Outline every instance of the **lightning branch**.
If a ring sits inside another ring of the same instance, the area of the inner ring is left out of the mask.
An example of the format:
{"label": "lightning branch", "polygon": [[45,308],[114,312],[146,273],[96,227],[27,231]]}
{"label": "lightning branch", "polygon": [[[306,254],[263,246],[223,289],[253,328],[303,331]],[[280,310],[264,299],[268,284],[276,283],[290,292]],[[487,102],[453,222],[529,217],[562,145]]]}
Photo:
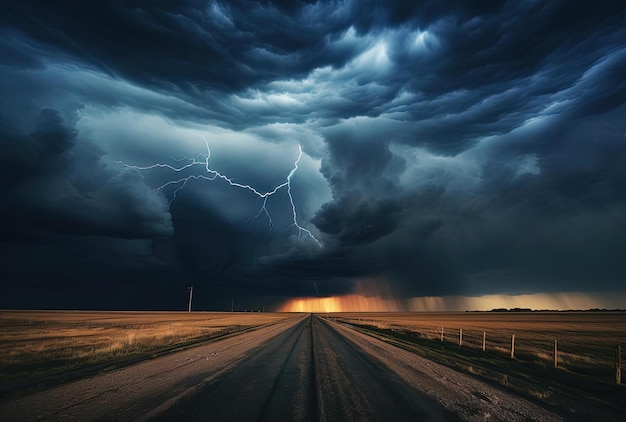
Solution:
{"label": "lightning branch", "polygon": [[202,161],[195,158],[183,158],[176,161],[187,161],[187,163],[178,167],[165,163],[158,163],[147,166],[130,165],[123,162],[117,161],[122,166],[140,171],[162,169],[176,173],[180,173],[186,170],[197,167],[203,167],[205,173],[191,175],[180,178],[175,178],[153,189],[156,192],[160,192],[169,187],[175,187],[169,202],[170,206],[178,194],[191,180],[201,180],[214,181],[219,178],[233,187],[249,191],[262,200],[261,206],[256,214],[248,220],[254,221],[263,215],[267,218],[269,229],[271,234],[274,225],[270,214],[267,208],[267,200],[282,190],[286,190],[291,210],[292,223],[288,228],[296,228],[299,238],[305,235],[321,247],[321,243],[310,231],[299,224],[296,206],[292,194],[292,178],[297,171],[303,154],[301,146],[298,144],[298,155],[291,170],[284,181],[270,190],[263,192],[248,184],[239,183],[210,167],[209,163],[211,152],[207,139],[203,136],[206,152]]}

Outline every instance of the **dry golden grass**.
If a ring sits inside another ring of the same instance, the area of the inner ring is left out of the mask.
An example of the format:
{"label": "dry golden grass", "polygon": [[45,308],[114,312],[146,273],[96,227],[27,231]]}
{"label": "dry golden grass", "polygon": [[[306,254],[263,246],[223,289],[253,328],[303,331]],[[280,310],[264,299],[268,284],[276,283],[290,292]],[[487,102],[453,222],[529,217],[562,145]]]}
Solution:
{"label": "dry golden grass", "polygon": [[101,363],[129,356],[148,354],[172,347],[180,346],[244,328],[268,324],[293,316],[289,314],[266,313],[158,312],[104,312],[82,311],[0,311],[0,381],[51,374],[86,365]]}
{"label": "dry golden grass", "polygon": [[487,352],[510,355],[511,335],[515,333],[515,354],[518,358],[533,361],[542,361],[550,365],[553,361],[553,341],[557,339],[558,347],[559,367],[570,370],[587,372],[596,368],[603,368],[610,371],[614,364],[616,346],[626,347],[626,313],[612,312],[520,312],[458,312],[456,313],[341,313],[335,315],[349,323],[374,326],[384,329],[397,329],[417,332],[422,337],[440,341],[441,327],[444,327],[444,341],[458,344],[459,336],[459,329],[463,329],[463,347],[482,349],[483,332],[486,332],[486,342]]}
{"label": "dry golden grass", "polygon": [[[435,361],[504,387],[534,400],[543,402],[571,420],[593,420],[622,421],[626,412],[626,388],[616,385],[615,372],[615,346],[626,347],[626,313],[612,312],[585,312],[469,313],[339,313],[326,316],[357,326],[380,338]],[[553,339],[558,341],[559,368],[553,368]],[[511,334],[515,334],[515,359],[510,358]],[[483,332],[486,332],[486,352],[482,351]],[[463,329],[463,345],[459,346],[459,329]],[[444,342],[440,342],[442,325],[444,329]]]}

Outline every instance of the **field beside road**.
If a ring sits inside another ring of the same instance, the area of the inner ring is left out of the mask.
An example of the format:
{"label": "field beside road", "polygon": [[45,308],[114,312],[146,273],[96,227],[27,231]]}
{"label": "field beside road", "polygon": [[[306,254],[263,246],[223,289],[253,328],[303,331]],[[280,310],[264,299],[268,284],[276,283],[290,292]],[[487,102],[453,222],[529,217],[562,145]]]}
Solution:
{"label": "field beside road", "polygon": [[482,348],[483,331],[486,335],[486,350],[506,355],[510,353],[512,334],[516,337],[515,347],[516,357],[526,360],[553,362],[553,340],[558,340],[559,358],[559,366],[569,370],[585,372],[594,371],[612,374],[614,359],[615,347],[619,345],[626,347],[626,313],[616,312],[453,312],[449,313],[438,312],[434,313],[338,313],[333,315],[349,323],[359,323],[381,328],[412,331],[424,338],[440,340],[442,327],[444,334],[444,342],[459,343],[459,329],[463,330],[462,337],[463,346],[473,348]]}
{"label": "field beside road", "polygon": [[11,390],[13,386],[29,385],[40,380],[54,380],[54,375],[78,370],[77,376],[81,376],[80,369],[92,367],[100,370],[109,366],[114,367],[136,362],[143,357],[196,344],[224,335],[273,323],[294,316],[293,314],[267,313],[193,312],[130,312],[86,311],[0,311],[0,386],[5,386],[4,390]]}
{"label": "field beside road", "polygon": [[[243,420],[382,420],[392,413],[395,420],[558,420],[561,416],[573,420],[622,420],[626,410],[626,387],[615,382],[615,347],[626,343],[626,316],[622,313],[353,313],[316,314],[167,312],[98,312],[0,311],[0,420],[47,420],[92,419],[139,420],[156,418],[162,420],[232,420],[233,410]],[[554,364],[554,339],[558,340],[557,368]],[[516,337],[514,358],[510,352],[512,334]]]}
{"label": "field beside road", "polygon": [[[626,410],[626,388],[616,382],[616,351],[618,346],[626,349],[626,314],[619,312],[458,312],[454,313],[343,313],[329,314],[324,317],[351,325],[357,329],[383,339],[434,361],[496,384],[570,414],[606,420],[619,420]],[[510,352],[515,335],[513,359]],[[556,368],[554,354],[555,344],[557,340]],[[485,351],[483,351],[483,337],[485,341]]]}
{"label": "field beside road", "polygon": [[20,421],[43,420],[105,420],[128,421],[156,420],[215,421],[409,421],[560,421],[559,415],[514,395],[352,329],[346,325],[322,319],[315,315],[302,314],[257,329],[228,336],[185,350],[27,395],[0,400],[0,420]]}

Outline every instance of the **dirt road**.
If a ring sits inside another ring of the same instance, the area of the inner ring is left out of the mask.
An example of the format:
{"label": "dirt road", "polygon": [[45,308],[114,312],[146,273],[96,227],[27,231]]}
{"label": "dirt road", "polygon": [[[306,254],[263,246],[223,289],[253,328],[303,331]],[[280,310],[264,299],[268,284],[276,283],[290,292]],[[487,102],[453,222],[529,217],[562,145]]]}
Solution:
{"label": "dirt road", "polygon": [[557,416],[529,402],[341,325],[312,315],[285,321],[254,331],[35,394],[0,403],[0,420],[132,420],[295,421],[444,420],[559,420]]}

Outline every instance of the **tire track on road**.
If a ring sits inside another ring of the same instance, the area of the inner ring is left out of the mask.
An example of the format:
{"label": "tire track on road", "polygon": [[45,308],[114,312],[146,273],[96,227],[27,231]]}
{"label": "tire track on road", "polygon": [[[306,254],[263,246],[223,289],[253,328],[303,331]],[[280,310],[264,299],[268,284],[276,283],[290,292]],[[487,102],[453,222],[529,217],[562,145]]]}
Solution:
{"label": "tire track on road", "polygon": [[306,420],[311,412],[307,405],[310,391],[301,388],[307,385],[306,381],[310,376],[307,371],[301,372],[308,364],[310,334],[308,328],[311,321],[307,318],[273,339],[250,351],[240,365],[223,375],[220,380],[212,385],[201,388],[191,396],[185,397],[169,409],[159,415],[154,419],[163,421],[176,420],[236,420],[240,421],[273,420],[279,421]]}
{"label": "tire track on road", "polygon": [[385,419],[396,421],[457,421],[458,417],[444,408],[430,397],[406,384],[394,373],[390,371],[374,357],[346,338],[323,320],[315,318],[319,341],[322,345],[321,350],[330,351],[325,360],[320,360],[322,384],[319,388],[321,392],[333,391],[332,395],[327,394],[322,397],[320,404],[321,420],[379,421]]}
{"label": "tire track on road", "polygon": [[182,398],[190,396],[249,359],[250,351],[269,344],[302,323],[306,317],[296,316],[256,330],[229,337],[193,348],[102,374],[72,382],[30,395],[0,400],[0,421],[10,421],[14,422],[38,420],[102,420],[131,421],[144,420],[159,414],[179,402]]}
{"label": "tire track on road", "polygon": [[529,402],[501,391],[394,346],[314,315],[302,315],[269,327],[95,377],[15,400],[0,401],[0,420],[114,420],[259,421],[340,421],[420,420],[443,421],[463,419],[472,421],[495,420],[501,421],[558,420],[557,416]]}

